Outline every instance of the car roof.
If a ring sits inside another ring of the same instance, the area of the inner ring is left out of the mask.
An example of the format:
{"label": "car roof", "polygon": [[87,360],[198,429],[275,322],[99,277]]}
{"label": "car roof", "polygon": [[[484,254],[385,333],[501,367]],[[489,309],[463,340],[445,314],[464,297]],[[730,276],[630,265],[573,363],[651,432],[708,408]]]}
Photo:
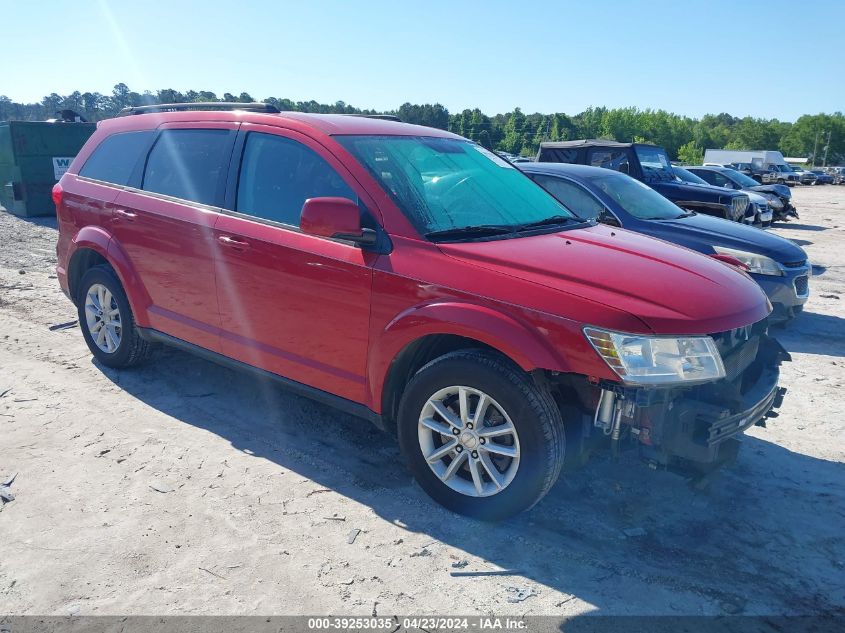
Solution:
{"label": "car roof", "polygon": [[546,162],[519,163],[518,168],[523,171],[533,173],[556,174],[574,177],[584,179],[611,174],[621,174],[615,170],[599,167],[566,163]]}
{"label": "car roof", "polygon": [[602,139],[581,139],[583,140],[544,142],[541,143],[539,147],[552,149],[559,148],[597,147],[613,147],[628,148],[637,145],[642,145],[659,147],[648,143],[623,143],[615,141]]}
{"label": "car roof", "polygon": [[697,166],[684,166],[684,169],[691,170],[696,169],[694,170],[720,171],[735,171],[733,168],[721,166],[713,166],[707,165],[701,166],[695,165]]}
{"label": "car roof", "polygon": [[97,126],[117,130],[147,129],[154,128],[164,123],[187,122],[244,122],[301,129],[308,128],[328,135],[422,136],[460,139],[464,138],[445,130],[389,120],[360,116],[336,114],[321,114],[285,111],[278,113],[254,112],[238,110],[191,110],[172,112],[152,112],[140,114],[131,114],[101,121]]}

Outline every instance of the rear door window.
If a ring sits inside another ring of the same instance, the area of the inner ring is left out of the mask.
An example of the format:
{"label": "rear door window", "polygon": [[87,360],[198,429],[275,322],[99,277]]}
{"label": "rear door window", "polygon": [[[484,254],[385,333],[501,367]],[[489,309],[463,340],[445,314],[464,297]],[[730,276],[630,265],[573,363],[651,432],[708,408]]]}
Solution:
{"label": "rear door window", "polygon": [[294,140],[277,135],[253,132],[248,134],[241,163],[235,211],[261,219],[298,227],[302,208],[307,199],[319,197],[342,197],[357,202],[357,196],[336,171],[312,149]]}
{"label": "rear door window", "polygon": [[724,186],[728,185],[732,187],[731,181],[721,174],[717,172],[712,172],[712,181],[709,181],[716,186],[724,187]]}
{"label": "rear door window", "polygon": [[155,132],[151,130],[117,133],[106,138],[96,147],[79,172],[79,176],[123,186],[131,184],[133,173],[145,154]]}
{"label": "rear door window", "polygon": [[626,151],[613,149],[591,149],[589,156],[589,164],[593,166],[611,169],[618,171],[622,171],[629,174],[628,165],[628,159]]}
{"label": "rear door window", "polygon": [[708,183],[712,185],[716,185],[716,179],[717,173],[709,170],[702,170],[693,172],[700,177]]}
{"label": "rear door window", "polygon": [[142,188],[147,191],[208,205],[217,205],[223,186],[222,178],[230,152],[233,131],[222,129],[168,129],[161,132],[148,158]]}

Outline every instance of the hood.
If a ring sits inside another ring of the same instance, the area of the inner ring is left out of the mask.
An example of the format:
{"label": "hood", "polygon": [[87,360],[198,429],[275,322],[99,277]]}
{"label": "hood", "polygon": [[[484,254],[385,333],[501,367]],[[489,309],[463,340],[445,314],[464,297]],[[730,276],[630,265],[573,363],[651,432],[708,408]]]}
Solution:
{"label": "hood", "polygon": [[746,195],[745,193],[716,186],[679,181],[655,181],[646,183],[652,188],[673,200],[682,200],[726,203],[739,195]]}
{"label": "hood", "polygon": [[764,204],[768,204],[768,199],[758,193],[747,191],[742,192],[749,197],[749,201],[759,205]]}
{"label": "hood", "polygon": [[720,246],[747,251],[767,256],[781,263],[802,261],[808,259],[805,251],[793,242],[787,239],[758,228],[702,214],[698,214],[677,219],[648,221],[645,230],[650,235],[671,241],[680,241],[701,252],[713,253],[713,246]]}
{"label": "hood", "polygon": [[788,186],[777,184],[771,184],[767,185],[761,185],[744,189],[742,191],[749,191],[760,192],[773,193],[787,199],[791,199],[791,192]]}
{"label": "hood", "polygon": [[[565,313],[567,297],[573,295],[629,313],[644,323],[656,334],[707,334],[745,326],[765,318],[769,311],[768,301],[759,286],[747,275],[720,261],[668,243],[622,229],[599,225],[586,228],[522,238],[438,245],[443,253],[467,263],[560,292],[560,317],[572,318]],[[518,304],[519,296],[511,296],[509,300]]]}

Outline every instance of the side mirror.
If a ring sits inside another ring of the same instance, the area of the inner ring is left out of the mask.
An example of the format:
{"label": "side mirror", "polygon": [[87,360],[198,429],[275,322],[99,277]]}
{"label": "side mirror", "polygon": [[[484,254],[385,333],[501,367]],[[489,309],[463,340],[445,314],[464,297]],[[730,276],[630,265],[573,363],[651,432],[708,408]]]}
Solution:
{"label": "side mirror", "polygon": [[621,228],[621,224],[614,214],[608,211],[604,210],[598,215],[596,219],[598,223]]}
{"label": "side mirror", "polygon": [[320,197],[306,200],[301,211],[300,228],[304,233],[317,236],[350,241],[362,246],[375,244],[378,236],[374,230],[361,227],[361,213],[357,204],[349,199],[340,197]]}

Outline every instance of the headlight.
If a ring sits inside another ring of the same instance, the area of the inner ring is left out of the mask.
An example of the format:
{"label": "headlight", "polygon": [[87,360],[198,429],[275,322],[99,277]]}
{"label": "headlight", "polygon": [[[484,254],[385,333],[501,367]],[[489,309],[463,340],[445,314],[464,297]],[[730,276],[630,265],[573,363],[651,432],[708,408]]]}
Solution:
{"label": "headlight", "polygon": [[635,385],[666,385],[717,380],[726,376],[721,357],[713,339],[708,336],[684,337],[662,337],[628,334],[587,327],[584,332],[593,347],[624,383]]}
{"label": "headlight", "polygon": [[784,205],[782,201],[776,195],[766,196],[770,206],[774,209],[782,209]]}
{"label": "headlight", "polygon": [[779,276],[783,274],[782,270],[778,263],[772,259],[763,255],[719,246],[714,246],[714,250],[718,253],[732,256],[740,261],[748,267],[749,272],[767,275],[775,275]]}

